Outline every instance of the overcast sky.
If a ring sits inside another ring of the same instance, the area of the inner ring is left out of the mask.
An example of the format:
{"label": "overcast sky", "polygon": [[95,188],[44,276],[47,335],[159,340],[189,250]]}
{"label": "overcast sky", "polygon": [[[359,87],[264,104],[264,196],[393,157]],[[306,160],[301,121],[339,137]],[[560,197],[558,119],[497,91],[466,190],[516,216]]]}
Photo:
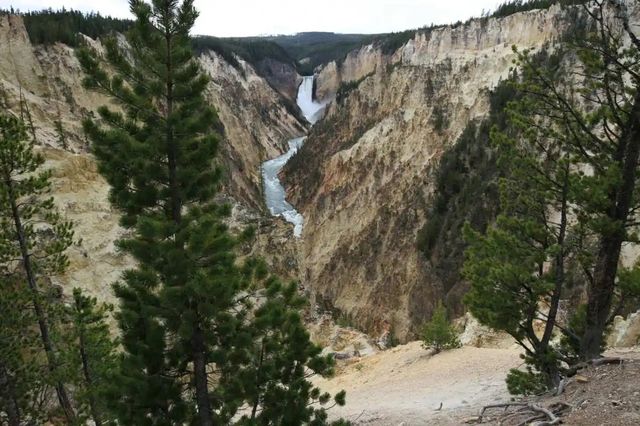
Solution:
{"label": "overcast sky", "polygon": [[[463,20],[473,16],[479,16],[483,10],[491,10],[505,0],[317,0],[313,1],[273,0],[196,0],[195,4],[201,15],[195,25],[194,33],[221,36],[241,36],[279,34],[290,34],[306,31],[328,31],[346,33],[377,33],[412,29],[433,23],[442,24]],[[86,11],[98,11],[103,14],[121,17],[129,17],[128,0],[0,0],[0,8],[12,6],[23,11],[66,7]]]}

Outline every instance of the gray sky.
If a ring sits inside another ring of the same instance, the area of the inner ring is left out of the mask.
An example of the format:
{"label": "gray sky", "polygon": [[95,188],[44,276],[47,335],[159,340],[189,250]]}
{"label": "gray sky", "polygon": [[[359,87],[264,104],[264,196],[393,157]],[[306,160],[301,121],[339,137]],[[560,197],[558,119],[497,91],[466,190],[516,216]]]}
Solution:
{"label": "gray sky", "polygon": [[[317,0],[313,1],[273,0],[196,0],[195,3],[201,15],[195,25],[194,33],[221,36],[241,36],[275,34],[289,34],[306,31],[329,31],[347,33],[377,33],[416,28],[433,23],[440,24],[449,23],[480,15],[483,10],[493,9],[504,0]],[[12,6],[23,11],[66,7],[85,11],[94,10],[106,15],[121,17],[129,17],[128,0],[0,0],[0,8]]]}

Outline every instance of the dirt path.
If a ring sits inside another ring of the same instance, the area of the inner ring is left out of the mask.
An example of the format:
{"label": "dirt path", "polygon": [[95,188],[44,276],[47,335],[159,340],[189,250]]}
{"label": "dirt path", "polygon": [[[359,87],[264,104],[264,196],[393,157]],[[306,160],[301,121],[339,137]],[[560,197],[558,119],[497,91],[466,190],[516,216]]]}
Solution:
{"label": "dirt path", "polygon": [[463,418],[474,415],[484,405],[509,399],[504,380],[508,370],[521,364],[518,349],[493,349],[465,347],[431,356],[429,351],[424,350],[419,342],[411,342],[340,367],[337,375],[330,380],[320,379],[316,380],[322,389],[334,393],[342,389],[347,390],[347,406],[331,409],[332,418],[342,417],[356,424],[379,425],[447,425],[460,424]]}

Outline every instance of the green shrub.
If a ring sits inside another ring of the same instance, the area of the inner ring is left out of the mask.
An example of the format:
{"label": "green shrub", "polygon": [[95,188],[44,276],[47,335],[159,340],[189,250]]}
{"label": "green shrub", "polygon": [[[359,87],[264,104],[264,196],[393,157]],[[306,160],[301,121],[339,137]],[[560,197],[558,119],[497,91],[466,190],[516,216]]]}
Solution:
{"label": "green shrub", "polygon": [[447,318],[446,310],[440,301],[434,311],[431,320],[426,323],[423,327],[422,333],[423,347],[433,349],[437,353],[443,350],[451,349],[460,347],[461,345],[454,328]]}
{"label": "green shrub", "polygon": [[438,134],[442,134],[444,130],[446,130],[449,126],[449,121],[448,112],[446,107],[439,103],[434,106],[431,118],[431,123]]}
{"label": "green shrub", "polygon": [[372,72],[363,76],[357,80],[348,81],[346,82],[342,82],[339,87],[336,94],[336,102],[340,104],[345,100],[349,93],[358,88],[361,83],[367,78],[375,74]]}
{"label": "green shrub", "polygon": [[547,389],[541,374],[533,372],[529,367],[527,371],[523,371],[515,369],[511,369],[508,374],[506,380],[507,388],[510,394],[515,395],[523,395],[523,396],[540,394],[546,391]]}

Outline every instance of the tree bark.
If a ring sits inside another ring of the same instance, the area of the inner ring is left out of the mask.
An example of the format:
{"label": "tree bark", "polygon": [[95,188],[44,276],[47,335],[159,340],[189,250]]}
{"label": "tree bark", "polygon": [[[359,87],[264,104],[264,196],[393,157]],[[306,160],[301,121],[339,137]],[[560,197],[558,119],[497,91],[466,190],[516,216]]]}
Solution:
{"label": "tree bark", "polygon": [[88,398],[91,414],[92,417],[96,426],[101,426],[102,424],[101,416],[93,392],[93,382],[88,357],[86,351],[86,340],[82,329],[79,336],[79,348],[81,357],[83,374],[88,393]]}
{"label": "tree bark", "polygon": [[203,333],[198,325],[194,331],[192,340],[193,348],[194,378],[196,390],[196,399],[201,426],[213,426],[212,412],[209,399],[208,386],[208,375],[206,369],[207,365],[206,350]]}
{"label": "tree bark", "polygon": [[635,98],[629,121],[629,125],[625,130],[620,141],[623,147],[619,161],[622,173],[621,184],[610,193],[611,208],[607,216],[614,226],[614,230],[602,236],[600,242],[597,256],[594,267],[594,278],[593,283],[588,290],[587,315],[584,333],[581,340],[581,358],[585,360],[596,358],[600,356],[604,339],[604,333],[610,313],[622,243],[626,240],[625,226],[631,210],[636,182],[636,170],[640,153],[640,91]]}
{"label": "tree bark", "polygon": [[560,299],[565,282],[565,242],[568,223],[569,172],[569,165],[564,169],[561,205],[561,218],[556,242],[560,248],[555,257],[555,286],[551,297],[549,310],[545,327],[541,343],[545,350],[548,347],[552,337],[556,322]]}
{"label": "tree bark", "polygon": [[[13,183],[8,175],[5,179],[5,184],[7,188],[9,201],[11,206],[12,217],[20,249],[22,263],[30,290],[32,295],[32,301],[36,315],[43,345],[46,354],[49,370],[53,372],[56,368],[57,361],[54,346],[51,339],[45,312],[39,300],[39,292],[35,274],[31,262],[31,257],[25,235],[20,214],[17,205],[17,201],[13,189]],[[63,383],[59,381],[55,385],[56,393],[61,407],[68,422],[72,423],[75,418],[75,414],[69,397]]]}
{"label": "tree bark", "polygon": [[[178,162],[180,154],[175,138],[173,126],[171,122],[174,105],[174,83],[173,66],[171,58],[172,52],[172,34],[170,25],[166,24],[165,30],[167,76],[166,81],[166,125],[165,132],[167,151],[171,217],[177,229],[182,221],[182,207],[183,203],[178,175]],[[197,409],[201,426],[213,426],[213,414],[209,398],[207,366],[207,350],[204,335],[202,330],[198,313],[198,300],[189,308],[195,310],[195,322],[193,326],[194,333],[191,337],[192,350],[191,354],[194,368],[193,377],[195,388]],[[169,14],[168,10],[164,12]]]}
{"label": "tree bark", "polygon": [[8,426],[20,426],[21,420],[20,410],[15,398],[12,380],[6,370],[4,366],[0,365],[0,400],[4,401],[1,407],[3,407],[7,416]]}

